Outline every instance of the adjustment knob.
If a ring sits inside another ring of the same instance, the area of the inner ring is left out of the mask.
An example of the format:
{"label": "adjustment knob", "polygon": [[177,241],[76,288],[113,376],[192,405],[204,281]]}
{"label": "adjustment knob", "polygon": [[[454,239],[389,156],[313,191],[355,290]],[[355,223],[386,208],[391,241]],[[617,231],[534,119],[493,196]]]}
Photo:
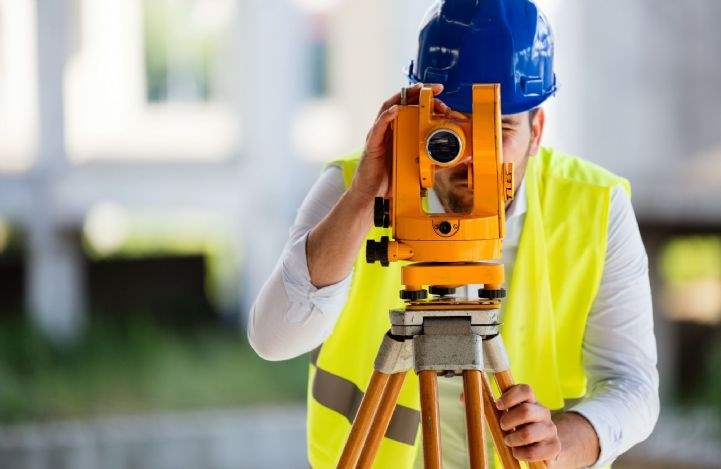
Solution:
{"label": "adjustment knob", "polygon": [[387,236],[383,236],[379,241],[367,240],[366,245],[366,261],[371,264],[379,261],[384,267],[389,265],[388,252],[388,247],[389,239]]}
{"label": "adjustment knob", "polygon": [[456,290],[456,288],[450,287],[434,286],[430,286],[429,289],[429,293],[433,295],[447,296],[455,294]]}
{"label": "adjustment knob", "polygon": [[390,225],[390,200],[382,197],[375,197],[374,202],[374,226],[377,227],[388,228]]}
{"label": "adjustment knob", "polygon": [[406,301],[415,301],[422,300],[427,298],[428,294],[427,290],[424,289],[420,290],[400,290],[400,298]]}
{"label": "adjustment knob", "polygon": [[478,294],[479,298],[486,299],[501,299],[506,297],[506,290],[501,288],[502,289],[487,289],[483,288],[478,290]]}
{"label": "adjustment knob", "polygon": [[452,227],[451,223],[447,221],[442,221],[438,226],[438,231],[440,231],[443,235],[447,235],[451,232],[453,227]]}

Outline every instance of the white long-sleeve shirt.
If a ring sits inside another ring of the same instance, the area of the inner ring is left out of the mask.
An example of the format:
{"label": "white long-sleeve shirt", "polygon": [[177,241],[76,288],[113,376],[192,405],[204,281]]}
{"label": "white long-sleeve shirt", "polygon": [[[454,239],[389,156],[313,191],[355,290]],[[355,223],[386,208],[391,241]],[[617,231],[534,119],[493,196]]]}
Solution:
{"label": "white long-sleeve shirt", "polygon": [[[599,290],[586,324],[583,346],[583,359],[588,378],[589,391],[586,397],[566,408],[582,415],[590,422],[598,435],[601,452],[594,467],[606,465],[650,434],[658,417],[659,408],[655,342],[647,258],[630,200],[623,189],[615,188],[611,196],[605,265]],[[320,345],[331,333],[347,299],[352,273],[338,283],[319,289],[312,285],[308,270],[305,246],[308,232],[327,215],[345,190],[341,170],[331,165],[322,173],[300,207],[287,243],[273,272],[261,290],[251,310],[248,333],[250,343],[260,356],[269,360],[284,360],[306,353]],[[467,463],[464,415],[459,398],[461,385],[458,379],[440,379],[439,386],[444,467],[465,467]],[[506,235],[503,245],[503,260],[509,284],[526,213],[525,185],[523,181],[506,215]],[[475,287],[468,286],[467,296],[472,297]]]}

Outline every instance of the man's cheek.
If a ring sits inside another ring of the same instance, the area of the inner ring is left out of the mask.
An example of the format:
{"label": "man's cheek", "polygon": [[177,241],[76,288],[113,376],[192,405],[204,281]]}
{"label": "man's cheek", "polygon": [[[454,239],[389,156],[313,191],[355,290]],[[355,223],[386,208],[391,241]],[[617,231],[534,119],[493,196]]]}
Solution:
{"label": "man's cheek", "polygon": [[519,161],[523,155],[524,148],[519,148],[515,141],[510,141],[506,142],[504,141],[502,146],[503,150],[503,158],[504,162],[510,162],[515,163]]}

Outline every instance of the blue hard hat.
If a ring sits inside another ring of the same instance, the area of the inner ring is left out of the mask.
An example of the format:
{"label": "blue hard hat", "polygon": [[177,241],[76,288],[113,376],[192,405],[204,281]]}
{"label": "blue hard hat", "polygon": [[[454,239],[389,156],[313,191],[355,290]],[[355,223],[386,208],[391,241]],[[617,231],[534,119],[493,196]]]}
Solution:
{"label": "blue hard hat", "polygon": [[470,113],[472,109],[472,84],[477,83],[501,83],[502,114],[520,113],[537,107],[556,91],[556,80],[553,68],[554,45],[552,32],[546,18],[532,0],[439,0],[427,12],[420,29],[417,60],[409,65],[408,74],[409,82],[440,83],[445,87],[439,98],[452,108],[462,112]]}

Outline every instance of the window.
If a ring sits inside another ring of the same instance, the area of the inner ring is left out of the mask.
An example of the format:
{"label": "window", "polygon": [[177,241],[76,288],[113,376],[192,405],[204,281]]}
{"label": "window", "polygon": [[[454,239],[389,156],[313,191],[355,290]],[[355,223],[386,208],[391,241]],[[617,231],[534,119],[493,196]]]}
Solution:
{"label": "window", "polygon": [[236,25],[235,0],[145,0],[137,2],[78,0],[76,34],[80,39],[66,66],[65,103],[67,155],[75,163],[95,161],[218,161],[233,157],[239,146],[240,115],[228,98],[234,72],[238,64],[237,54],[231,54],[231,33]]}
{"label": "window", "polygon": [[37,147],[36,136],[38,122],[37,109],[36,49],[35,26],[35,2],[28,0],[0,0],[0,129],[0,172],[19,172],[29,169],[33,164]]}
{"label": "window", "polygon": [[217,97],[219,91],[216,75],[220,62],[219,52],[222,44],[226,43],[232,15],[233,4],[232,0],[144,0],[143,5],[143,24],[146,89],[146,99],[151,102],[173,101],[178,102],[210,101]]}

